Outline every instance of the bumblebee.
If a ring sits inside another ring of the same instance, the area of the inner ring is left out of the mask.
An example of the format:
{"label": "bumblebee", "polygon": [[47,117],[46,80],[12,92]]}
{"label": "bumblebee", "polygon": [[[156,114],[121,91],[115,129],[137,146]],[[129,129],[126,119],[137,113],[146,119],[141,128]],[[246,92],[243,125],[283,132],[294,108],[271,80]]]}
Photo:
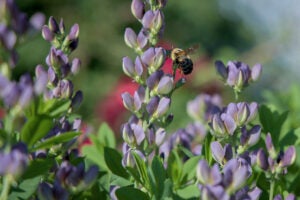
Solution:
{"label": "bumblebee", "polygon": [[173,61],[173,66],[177,66],[183,73],[185,75],[186,75],[190,74],[193,70],[193,62],[189,55],[187,55],[196,49],[196,47],[191,47],[190,49],[184,50],[179,48],[175,48],[171,50],[170,56]]}

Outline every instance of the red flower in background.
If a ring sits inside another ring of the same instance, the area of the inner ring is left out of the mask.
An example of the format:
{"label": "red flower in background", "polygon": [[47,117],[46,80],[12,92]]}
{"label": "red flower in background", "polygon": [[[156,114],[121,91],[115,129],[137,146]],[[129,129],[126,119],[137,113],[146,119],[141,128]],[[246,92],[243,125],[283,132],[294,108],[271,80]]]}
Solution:
{"label": "red flower in background", "polygon": [[123,100],[122,102],[121,94],[125,92],[129,92],[132,95],[137,90],[138,86],[138,84],[134,82],[129,78],[125,77],[122,77],[117,83],[115,87],[111,90],[112,92],[108,94],[104,100],[100,102],[96,110],[97,110],[97,116],[99,116],[100,120],[107,122],[108,124],[116,133],[117,130],[118,132],[121,125],[125,121],[124,118],[126,115],[126,111],[127,111],[123,105]]}

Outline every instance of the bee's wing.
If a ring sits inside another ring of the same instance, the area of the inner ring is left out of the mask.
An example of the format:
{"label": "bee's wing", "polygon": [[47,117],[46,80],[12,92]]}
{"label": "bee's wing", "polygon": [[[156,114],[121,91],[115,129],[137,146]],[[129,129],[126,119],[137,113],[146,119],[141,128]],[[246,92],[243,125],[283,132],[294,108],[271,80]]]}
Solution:
{"label": "bee's wing", "polygon": [[200,46],[199,44],[196,44],[194,45],[184,51],[188,54],[191,54],[195,52]]}

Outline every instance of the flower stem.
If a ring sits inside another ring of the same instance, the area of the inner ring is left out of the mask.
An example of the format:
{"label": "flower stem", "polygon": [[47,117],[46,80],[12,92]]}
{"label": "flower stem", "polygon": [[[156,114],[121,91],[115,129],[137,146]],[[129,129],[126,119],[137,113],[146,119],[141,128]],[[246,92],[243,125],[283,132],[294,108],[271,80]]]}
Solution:
{"label": "flower stem", "polygon": [[274,193],[275,183],[275,182],[272,178],[270,185],[270,189],[269,200],[273,200]]}
{"label": "flower stem", "polygon": [[4,200],[8,199],[8,195],[10,190],[12,180],[12,176],[9,174],[5,176],[4,175],[3,182],[3,186],[0,198],[0,200]]}

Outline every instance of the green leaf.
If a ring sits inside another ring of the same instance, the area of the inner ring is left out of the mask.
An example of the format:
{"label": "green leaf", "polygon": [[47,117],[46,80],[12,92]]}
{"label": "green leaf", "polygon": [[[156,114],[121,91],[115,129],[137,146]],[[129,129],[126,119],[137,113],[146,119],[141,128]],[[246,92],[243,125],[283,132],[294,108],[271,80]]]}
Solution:
{"label": "green leaf", "polygon": [[144,184],[138,171],[134,168],[127,166],[126,168],[130,174],[135,180],[136,181],[143,185]]}
{"label": "green leaf", "polygon": [[68,99],[52,99],[45,101],[41,100],[39,105],[38,112],[38,113],[42,114],[46,114],[52,117],[58,117],[62,114],[66,113],[70,107],[71,103],[72,102]]}
{"label": "green leaf", "polygon": [[196,176],[196,168],[198,163],[201,158],[201,156],[197,156],[193,157],[186,161],[183,166],[182,175],[182,179],[183,183],[184,183],[192,179]]}
{"label": "green leaf", "polygon": [[171,176],[171,178],[174,183],[175,187],[179,187],[181,175],[182,175],[182,162],[176,150],[177,149],[175,149],[171,151],[168,158],[168,166],[167,171],[170,178]]}
{"label": "green leaf", "polygon": [[138,154],[134,151],[132,151],[132,154],[134,157],[135,162],[140,176],[144,187],[148,189],[149,189],[150,185],[149,177],[148,177],[146,165],[145,163]]}
{"label": "green leaf", "polygon": [[104,156],[104,147],[101,146],[97,147],[96,144],[93,143],[92,145],[87,145],[83,146],[82,151],[82,155],[84,156],[93,163],[98,165],[100,169],[104,170],[108,170],[108,168],[105,161]]}
{"label": "green leaf", "polygon": [[36,190],[40,181],[42,178],[42,176],[38,176],[32,178],[23,180],[16,188],[12,188],[12,190],[8,198],[9,200],[24,199],[29,199]]}
{"label": "green leaf", "polygon": [[115,148],[116,146],[115,136],[113,132],[109,126],[105,123],[103,123],[100,127],[98,132],[97,137],[100,143],[111,148]]}
{"label": "green leaf", "polygon": [[279,112],[275,111],[273,111],[265,105],[262,105],[259,109],[259,115],[260,121],[263,127],[263,130],[265,133],[270,132],[274,145],[278,145],[279,141],[279,138],[280,140],[282,136],[280,136],[281,131],[282,127],[288,116],[288,111],[284,112],[280,114]]}
{"label": "green leaf", "polygon": [[161,199],[167,199],[172,197],[172,193],[173,183],[170,179],[166,179],[164,182],[164,189]]}
{"label": "green leaf", "polygon": [[142,200],[149,200],[149,199],[148,195],[140,190],[129,186],[130,187],[126,186],[128,187],[123,187],[116,190],[116,195],[119,200],[135,200],[133,199]]}
{"label": "green leaf", "polygon": [[30,162],[30,164],[24,173],[22,177],[22,179],[29,179],[33,178],[37,176],[41,176],[47,173],[50,168],[53,167],[54,161],[54,160],[50,158],[45,158],[47,159],[35,159]]}
{"label": "green leaf", "polygon": [[296,128],[298,129],[294,129],[286,133],[282,139],[280,143],[281,143],[281,148],[292,145],[299,145],[300,143],[300,128]]}
{"label": "green leaf", "polygon": [[28,119],[28,120],[23,127],[21,133],[21,140],[27,144],[30,149],[38,140],[39,140],[47,135],[47,134],[51,129],[53,124],[53,120],[49,117],[44,115],[38,115],[40,116],[35,116],[31,118]]}
{"label": "green leaf", "polygon": [[123,168],[122,163],[122,157],[118,151],[114,149],[108,147],[104,147],[104,156],[106,164],[108,167],[112,172],[113,173],[119,176],[126,178],[129,176],[125,169]]}
{"label": "green leaf", "polygon": [[177,190],[177,192],[178,196],[179,196],[183,199],[199,199],[200,195],[200,191],[197,185],[193,184],[191,185],[190,185],[182,189]]}
{"label": "green leaf", "polygon": [[208,134],[205,139],[204,150],[204,155],[206,160],[210,165],[212,162],[212,155],[210,147],[210,143],[212,142],[213,138],[211,135],[212,134]]}
{"label": "green leaf", "polygon": [[112,185],[116,185],[122,187],[126,186],[133,185],[133,183],[126,179],[122,177],[112,174],[111,180],[110,184]]}
{"label": "green leaf", "polygon": [[80,132],[64,132],[66,133],[62,133],[59,135],[54,136],[47,139],[43,141],[38,143],[33,147],[32,151],[35,151],[39,149],[44,149],[49,148],[55,145],[70,141],[71,140],[75,137],[81,134]]}
{"label": "green leaf", "polygon": [[164,168],[163,164],[160,158],[161,157],[155,156],[153,159],[152,163],[151,168],[148,168],[148,172],[150,180],[151,185],[151,189],[157,199],[161,199],[164,189],[164,184],[166,177],[166,172]]}

